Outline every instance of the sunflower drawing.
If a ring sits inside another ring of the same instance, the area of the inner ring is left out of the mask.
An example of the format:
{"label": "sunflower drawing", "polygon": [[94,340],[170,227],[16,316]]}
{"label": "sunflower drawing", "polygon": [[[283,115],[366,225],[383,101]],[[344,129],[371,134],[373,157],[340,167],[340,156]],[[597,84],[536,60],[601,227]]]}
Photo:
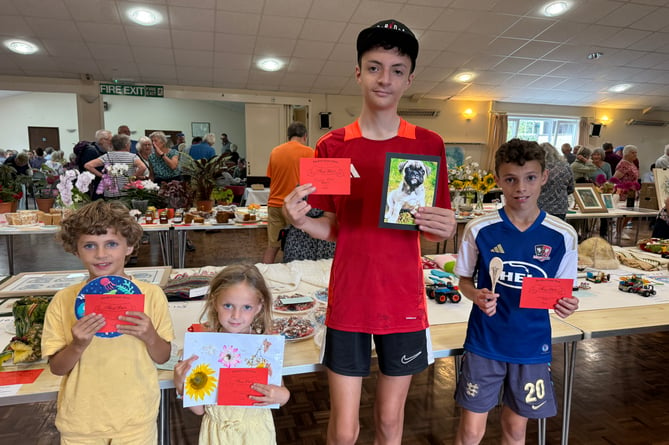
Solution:
{"label": "sunflower drawing", "polygon": [[195,400],[203,399],[214,391],[216,387],[217,380],[214,376],[215,371],[206,364],[204,363],[195,367],[185,380],[185,391],[187,396]]}
{"label": "sunflower drawing", "polygon": [[238,349],[231,345],[223,347],[218,360],[224,368],[232,368],[241,363],[241,356]]}

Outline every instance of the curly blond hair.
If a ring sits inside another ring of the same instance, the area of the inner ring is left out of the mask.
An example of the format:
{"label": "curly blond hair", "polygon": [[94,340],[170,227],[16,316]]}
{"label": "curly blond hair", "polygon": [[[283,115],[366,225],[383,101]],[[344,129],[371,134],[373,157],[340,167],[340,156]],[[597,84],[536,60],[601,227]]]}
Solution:
{"label": "curly blond hair", "polygon": [[112,228],[121,236],[126,239],[128,246],[132,246],[135,252],[138,247],[143,233],[142,228],[135,218],[131,216],[127,207],[118,201],[112,201],[96,200],[77,210],[62,221],[61,231],[57,233],[57,238],[63,245],[65,251],[76,255],[78,239],[83,235],[104,235]]}

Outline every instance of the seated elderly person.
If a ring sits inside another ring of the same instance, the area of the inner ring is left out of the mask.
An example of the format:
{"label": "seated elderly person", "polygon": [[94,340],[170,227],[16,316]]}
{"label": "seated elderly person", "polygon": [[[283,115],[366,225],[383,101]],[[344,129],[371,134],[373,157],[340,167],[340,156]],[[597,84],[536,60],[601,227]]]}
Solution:
{"label": "seated elderly person", "polygon": [[590,159],[591,151],[588,147],[581,147],[576,156],[576,160],[571,165],[575,183],[585,183],[593,181],[591,177],[597,170],[597,168]]}

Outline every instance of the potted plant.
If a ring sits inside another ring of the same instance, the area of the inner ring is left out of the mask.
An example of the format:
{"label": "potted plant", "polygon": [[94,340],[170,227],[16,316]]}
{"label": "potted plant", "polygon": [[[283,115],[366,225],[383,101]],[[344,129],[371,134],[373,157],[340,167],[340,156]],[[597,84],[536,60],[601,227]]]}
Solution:
{"label": "potted plant", "polygon": [[123,187],[124,194],[123,198],[126,203],[129,203],[131,208],[140,210],[143,214],[149,206],[160,208],[164,206],[166,200],[159,194],[160,188],[154,181],[148,180],[136,180],[128,183]]}
{"label": "potted plant", "polygon": [[77,209],[91,201],[91,197],[89,193],[89,189],[95,177],[92,173],[88,172],[79,173],[79,170],[67,170],[60,176],[57,188],[59,192],[56,203],[59,207],[69,209]]}
{"label": "potted plant", "polygon": [[182,172],[191,178],[190,183],[195,195],[194,197],[198,210],[210,211],[213,206],[212,193],[216,185],[216,180],[224,172],[228,170],[227,162],[228,156],[218,155],[208,160],[204,159],[194,160],[189,155],[181,154],[184,159],[182,166]]}
{"label": "potted plant", "polygon": [[225,205],[231,205],[234,199],[234,194],[231,188],[225,187],[216,186],[212,193],[212,197],[216,202],[216,204]]}
{"label": "potted plant", "polygon": [[42,167],[33,173],[33,184],[37,208],[47,214],[53,206],[55,199],[59,194],[57,187],[60,180],[59,174],[54,170],[46,165],[42,165]]}
{"label": "potted plant", "polygon": [[192,205],[193,198],[192,197],[192,193],[187,182],[176,180],[162,183],[158,192],[158,196],[161,197],[169,208],[179,209],[188,208]]}
{"label": "potted plant", "polygon": [[18,201],[23,197],[22,184],[26,184],[30,179],[30,177],[23,175],[17,175],[16,171],[12,166],[5,164],[0,164],[0,213],[7,213],[16,211],[18,205]]}

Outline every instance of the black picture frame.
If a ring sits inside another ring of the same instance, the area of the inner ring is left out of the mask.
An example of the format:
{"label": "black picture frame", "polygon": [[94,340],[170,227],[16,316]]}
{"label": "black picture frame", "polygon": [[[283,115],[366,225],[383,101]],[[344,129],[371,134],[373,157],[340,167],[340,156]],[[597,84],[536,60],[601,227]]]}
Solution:
{"label": "black picture frame", "polygon": [[[435,206],[439,178],[441,158],[437,156],[433,156],[401,153],[387,153],[385,164],[379,220],[380,227],[404,230],[418,230],[411,213],[415,208],[423,206]],[[406,176],[420,175],[421,168],[423,172],[422,182],[418,185],[407,183]]]}

